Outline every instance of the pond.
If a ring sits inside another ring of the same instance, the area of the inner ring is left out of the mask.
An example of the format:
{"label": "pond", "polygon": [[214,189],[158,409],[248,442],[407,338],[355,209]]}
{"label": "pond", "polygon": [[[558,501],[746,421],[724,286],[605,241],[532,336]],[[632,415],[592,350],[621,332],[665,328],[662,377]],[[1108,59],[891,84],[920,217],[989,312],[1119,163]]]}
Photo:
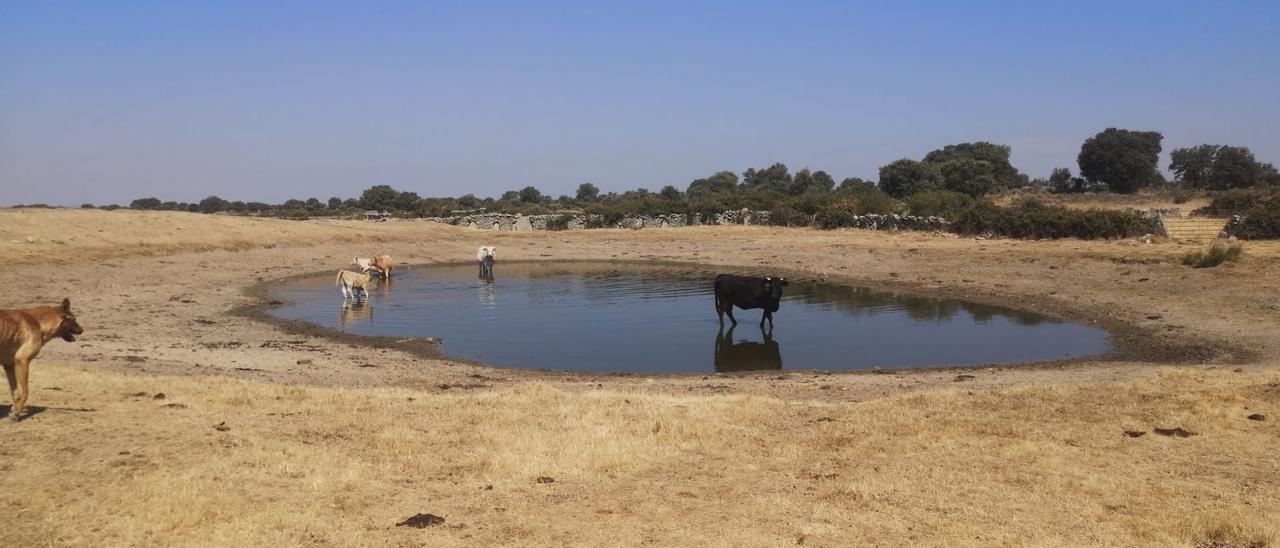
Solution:
{"label": "pond", "polygon": [[761,310],[734,310],[740,325],[721,328],[714,307],[712,281],[717,271],[708,268],[630,263],[507,263],[498,263],[493,281],[479,279],[477,266],[428,266],[396,271],[392,281],[376,280],[365,303],[344,303],[332,272],[295,280],[274,290],[271,296],[287,303],[268,312],[277,318],[308,321],[334,330],[361,335],[441,338],[444,353],[497,366],[595,372],[658,373],[697,373],[763,370],[826,370],[1002,364],[1055,360],[1106,353],[1112,349],[1109,333],[1098,328],[1013,309],[796,279],[787,287],[772,330],[759,328]]}

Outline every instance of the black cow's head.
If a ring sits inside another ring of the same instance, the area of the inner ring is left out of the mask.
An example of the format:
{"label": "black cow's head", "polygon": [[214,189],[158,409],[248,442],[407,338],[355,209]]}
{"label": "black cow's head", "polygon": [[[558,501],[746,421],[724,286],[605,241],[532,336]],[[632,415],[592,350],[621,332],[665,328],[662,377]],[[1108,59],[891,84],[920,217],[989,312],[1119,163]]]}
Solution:
{"label": "black cow's head", "polygon": [[782,296],[783,291],[783,287],[789,285],[786,279],[781,277],[766,277],[764,284],[765,294],[773,308],[772,312],[776,310]]}

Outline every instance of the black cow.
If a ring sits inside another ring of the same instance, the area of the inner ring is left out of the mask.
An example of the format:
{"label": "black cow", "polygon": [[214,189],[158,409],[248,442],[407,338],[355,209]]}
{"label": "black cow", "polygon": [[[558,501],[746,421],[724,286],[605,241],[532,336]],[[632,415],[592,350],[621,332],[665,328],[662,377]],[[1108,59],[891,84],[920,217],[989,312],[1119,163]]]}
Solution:
{"label": "black cow", "polygon": [[783,288],[789,284],[784,277],[746,277],[722,274],[715,278],[714,290],[716,310],[722,325],[724,314],[728,315],[733,325],[737,324],[732,312],[734,306],[743,309],[751,309],[760,308],[764,309],[760,325],[763,326],[766,318],[773,327],[772,313],[778,311]]}

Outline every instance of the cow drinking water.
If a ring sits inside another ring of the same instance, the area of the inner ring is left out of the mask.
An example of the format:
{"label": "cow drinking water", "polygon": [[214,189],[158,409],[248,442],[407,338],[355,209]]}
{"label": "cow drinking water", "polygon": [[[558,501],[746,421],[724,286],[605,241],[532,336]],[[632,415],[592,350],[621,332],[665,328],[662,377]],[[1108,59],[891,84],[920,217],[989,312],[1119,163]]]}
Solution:
{"label": "cow drinking water", "polygon": [[747,277],[722,274],[715,277],[714,290],[716,311],[723,326],[723,317],[727,314],[733,325],[737,324],[732,312],[734,306],[743,309],[751,309],[760,308],[764,310],[760,324],[762,327],[766,319],[773,326],[772,313],[778,311],[783,288],[789,284],[784,277]]}
{"label": "cow drinking water", "polygon": [[496,246],[480,246],[477,252],[477,258],[479,265],[479,277],[484,280],[489,281],[493,281],[493,268],[496,257]]}

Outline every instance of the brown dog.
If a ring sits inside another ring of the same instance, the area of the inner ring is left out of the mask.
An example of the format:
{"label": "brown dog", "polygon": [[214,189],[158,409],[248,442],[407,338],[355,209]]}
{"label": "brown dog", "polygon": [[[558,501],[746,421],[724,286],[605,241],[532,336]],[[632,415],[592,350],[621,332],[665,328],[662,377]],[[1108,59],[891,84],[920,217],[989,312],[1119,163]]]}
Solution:
{"label": "brown dog", "polygon": [[64,299],[60,306],[49,306],[20,310],[0,310],[0,363],[4,368],[12,396],[13,404],[9,415],[12,420],[19,420],[20,413],[25,410],[29,393],[28,388],[29,365],[44,345],[56,337],[60,337],[69,342],[73,342],[76,335],[83,333],[70,309],[70,299]]}

